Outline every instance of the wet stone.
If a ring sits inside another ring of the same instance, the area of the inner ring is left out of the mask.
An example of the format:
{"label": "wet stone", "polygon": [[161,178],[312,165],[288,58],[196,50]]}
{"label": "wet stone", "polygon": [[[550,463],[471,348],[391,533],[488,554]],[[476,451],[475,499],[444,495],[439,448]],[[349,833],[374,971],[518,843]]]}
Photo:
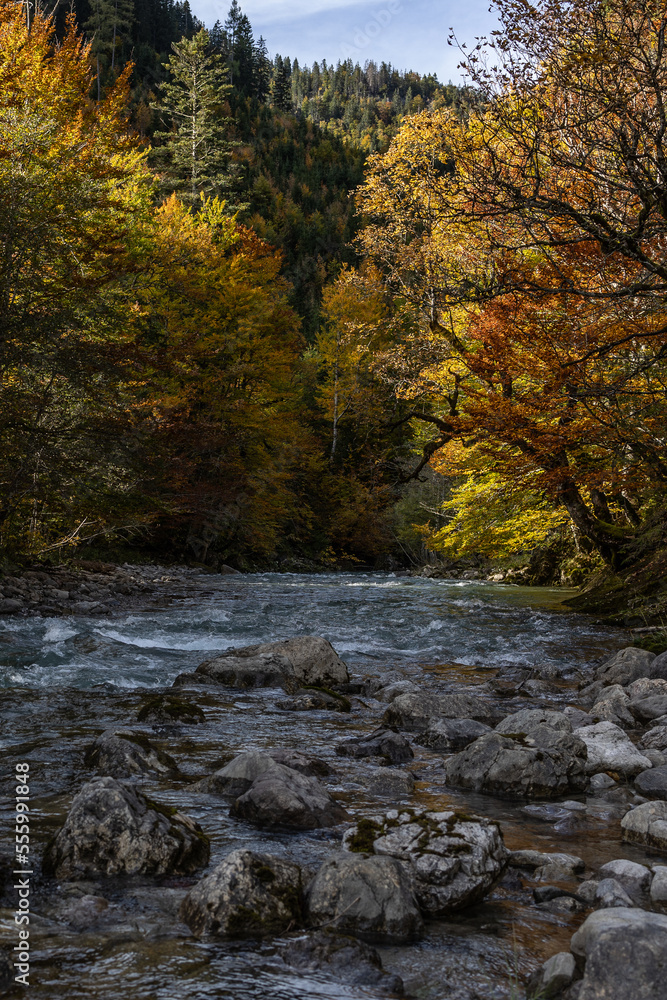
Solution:
{"label": "wet stone", "polygon": [[415,881],[417,899],[422,912],[432,917],[437,917],[477,902],[487,894],[503,874],[509,856],[498,825],[487,819],[454,811],[432,812],[416,808],[362,819],[344,835],[343,843],[347,850],[394,857],[409,865]]}
{"label": "wet stone", "polygon": [[190,874],[207,863],[210,854],[208,840],[197,823],[174,810],[163,807],[146,798],[132,784],[109,777],[98,777],[86,784],[74,798],[65,823],[47,847],[44,859],[44,871],[61,878],[78,878],[97,875],[136,874]]}
{"label": "wet stone", "polygon": [[236,819],[243,819],[261,828],[276,828],[283,827],[302,830],[334,826],[346,820],[348,816],[346,812],[317,780],[274,762],[274,767],[260,774],[253,782],[248,790],[234,801],[229,814]]}
{"label": "wet stone", "polygon": [[301,924],[303,919],[303,894],[300,867],[296,864],[271,855],[242,849],[231,852],[214,870],[191,889],[181,904],[180,917],[198,937],[205,935],[227,937],[267,935],[280,932]]}
{"label": "wet stone", "polygon": [[309,924],[317,929],[323,927],[375,943],[405,943],[420,936],[423,930],[423,923],[415,901],[413,880],[405,865],[391,857],[372,857],[344,854],[329,858],[321,867],[305,892]]}
{"label": "wet stone", "polygon": [[653,802],[643,803],[626,813],[621,821],[622,833],[623,840],[664,851],[667,850],[667,802],[659,800]]}
{"label": "wet stone", "polygon": [[431,721],[427,729],[416,738],[416,742],[420,745],[433,750],[449,752],[461,750],[481,736],[491,731],[489,726],[485,724],[472,719],[436,719]]}
{"label": "wet stone", "polygon": [[387,729],[378,729],[368,735],[347,740],[336,745],[335,749],[336,755],[351,757],[359,759],[369,757],[379,757],[385,759],[387,764],[398,764],[405,763],[414,758],[414,753],[407,739],[399,734]]}
{"label": "wet stone", "polygon": [[101,774],[119,778],[126,778],[153,773],[166,777],[179,777],[179,769],[175,760],[168,754],[154,746],[143,734],[125,730],[106,730],[92,745],[86,753],[85,760],[86,765]]}
{"label": "wet stone", "polygon": [[197,677],[227,686],[241,688],[280,686],[292,694],[303,686],[329,688],[350,682],[346,666],[326,639],[316,636],[304,636],[279,642],[267,643],[227,650],[214,659],[201,663],[196,672]]}
{"label": "wet stone", "polygon": [[635,777],[634,784],[638,791],[644,796],[648,798],[655,799],[667,800],[667,766],[661,765],[642,772]]}

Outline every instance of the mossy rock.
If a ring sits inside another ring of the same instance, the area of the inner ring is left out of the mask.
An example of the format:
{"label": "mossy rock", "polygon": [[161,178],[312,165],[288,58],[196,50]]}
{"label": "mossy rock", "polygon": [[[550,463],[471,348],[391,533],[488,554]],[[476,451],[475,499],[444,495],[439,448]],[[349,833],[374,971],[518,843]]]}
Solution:
{"label": "mossy rock", "polygon": [[137,715],[138,722],[150,721],[169,722],[177,722],[187,724],[197,724],[204,723],[206,719],[204,712],[200,707],[175,696],[165,695],[159,695],[151,698],[142,705]]}

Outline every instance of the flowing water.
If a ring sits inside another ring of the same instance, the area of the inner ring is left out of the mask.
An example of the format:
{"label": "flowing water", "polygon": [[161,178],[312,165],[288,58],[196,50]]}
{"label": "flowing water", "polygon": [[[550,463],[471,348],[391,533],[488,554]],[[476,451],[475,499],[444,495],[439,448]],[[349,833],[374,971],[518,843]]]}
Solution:
{"label": "flowing water", "polygon": [[[532,694],[503,700],[505,715],[522,707],[576,703],[576,683],[611,652],[629,643],[629,634],[601,627],[561,606],[565,591],[373,574],[215,576],[188,572],[140,611],[97,617],[9,618],[0,623],[1,749],[6,777],[18,761],[30,762],[33,847],[37,855],[62,822],[74,792],[91,776],[83,761],[85,750],[105,728],[124,726],[143,732],[177,759],[185,780],[146,779],[141,786],[148,795],[197,819],[212,840],[211,867],[240,845],[281,854],[312,870],[339,847],[341,830],[287,833],[261,831],[229,817],[227,804],[218,797],[193,790],[191,784],[245,750],[290,747],[321,757],[336,770],[326,785],[352,814],[375,812],[393,805],[368,791],[368,763],[335,756],[336,742],[377,727],[386,706],[370,697],[352,698],[352,713],[288,712],[276,707],[283,691],[203,688],[188,693],[205,711],[205,724],[163,727],[137,724],[136,712],[148,694],[167,689],[179,673],[190,671],[215,651],[307,633],[328,637],[356,677],[406,678],[432,691],[462,689],[485,691],[495,673],[529,668],[541,682]],[[31,992],[43,998],[78,998],[275,1000],[376,997],[372,989],[345,986],[320,973],[298,975],[281,961],[274,942],[197,942],[177,919],[178,905],[195,878],[126,879],[57,883],[42,877],[36,867],[33,888]],[[386,969],[401,975],[410,994],[425,1000],[502,1000],[513,995],[514,967],[524,971],[565,946],[580,919],[536,908],[530,885],[513,873],[484,902],[448,921],[431,922],[418,945],[380,949]],[[444,786],[444,755],[416,746],[411,769],[418,780],[411,802],[442,808],[452,803],[500,820],[508,846],[578,853],[591,868],[619,856],[645,861],[642,851],[621,844],[618,816],[602,807],[573,822],[557,813],[540,819],[525,813],[521,804],[456,792]],[[0,814],[0,855],[11,856],[13,786],[5,776]],[[2,940],[14,944],[13,897],[0,909]],[[108,901],[94,920],[87,920],[80,901],[87,894]]]}

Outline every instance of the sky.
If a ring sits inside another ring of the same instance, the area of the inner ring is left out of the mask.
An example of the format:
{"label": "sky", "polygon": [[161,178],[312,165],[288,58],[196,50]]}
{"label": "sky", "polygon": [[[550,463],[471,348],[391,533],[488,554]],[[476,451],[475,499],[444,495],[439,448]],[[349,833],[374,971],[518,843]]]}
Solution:
{"label": "sky", "polygon": [[[446,43],[451,27],[459,40],[473,46],[476,36],[487,34],[495,25],[494,15],[489,12],[489,0],[465,0],[454,3],[450,0],[239,0],[242,10],[249,17],[256,38],[263,34],[270,53],[298,58],[301,65],[324,59],[329,63],[349,58],[362,64],[367,60],[391,62],[399,70],[411,69],[421,74],[436,73],[441,82],[461,83],[460,54]],[[224,23],[231,0],[190,0],[193,12],[210,28],[218,20]]]}

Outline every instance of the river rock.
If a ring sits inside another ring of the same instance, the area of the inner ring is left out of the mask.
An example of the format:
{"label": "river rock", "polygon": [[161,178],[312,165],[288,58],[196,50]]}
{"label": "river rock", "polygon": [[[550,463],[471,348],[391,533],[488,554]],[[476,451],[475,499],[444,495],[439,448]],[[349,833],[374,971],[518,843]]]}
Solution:
{"label": "river rock", "polygon": [[571,938],[571,950],[578,964],[585,964],[582,984],[578,1000],[667,1000],[667,978],[665,974],[665,956],[667,952],[667,917],[635,908],[614,908],[594,911]]}
{"label": "river rock", "polygon": [[374,995],[380,994],[403,995],[403,983],[399,976],[384,971],[380,957],[375,949],[366,943],[351,937],[322,930],[309,934],[303,934],[290,940],[280,948],[280,957],[287,966],[302,973],[322,975],[348,985],[371,989]]}
{"label": "river rock", "polygon": [[667,652],[663,652],[654,658],[651,663],[649,668],[648,675],[651,678],[661,678],[667,680]]}
{"label": "river rock", "polygon": [[553,956],[538,969],[530,978],[526,994],[528,1000],[547,1000],[558,995],[574,981],[576,973],[576,965],[573,955],[569,952],[562,952]]}
{"label": "river rock", "polygon": [[639,745],[642,749],[647,750],[651,749],[661,751],[667,750],[667,725],[657,725],[646,732],[640,741]]}
{"label": "river rock", "polygon": [[576,736],[567,732],[555,730],[545,725],[540,725],[527,735],[507,736],[494,732],[480,738],[449,760],[446,765],[447,782],[450,786],[463,788],[507,798],[556,798],[569,793],[582,791],[588,782],[585,773],[586,757],[586,745]]}
{"label": "river rock", "polygon": [[637,843],[663,851],[667,850],[667,802],[663,801],[645,802],[627,812],[621,820],[622,834],[623,840],[632,843]]}
{"label": "river rock", "polygon": [[281,773],[280,766],[286,766],[278,762],[272,754],[259,751],[250,751],[239,755],[222,768],[200,781],[196,786],[198,790],[221,795],[231,799],[235,799],[249,790],[255,780],[260,776],[268,772]]}
{"label": "river rock", "polygon": [[587,750],[586,773],[591,774],[607,771],[611,771],[630,778],[651,766],[651,762],[641,754],[623,731],[613,723],[606,721],[590,726],[582,727],[577,730],[577,736],[586,744]]}
{"label": "river rock", "polygon": [[410,809],[400,812],[393,810],[383,816],[362,819],[344,835],[344,846],[351,851],[365,851],[393,857],[409,865],[413,873],[417,900],[422,912],[432,917],[438,917],[476,902],[486,895],[503,873],[509,856],[498,825],[490,820],[453,811],[431,812],[421,809]]}
{"label": "river rock", "polygon": [[402,863],[390,857],[364,857],[352,854],[343,854],[328,859],[321,867],[305,892],[309,923],[315,927],[325,926],[329,929],[373,942],[384,943],[404,943],[420,936],[423,930],[423,922],[415,901],[413,880]]}
{"label": "river rock", "polygon": [[374,697],[387,704],[393,702],[395,698],[403,694],[410,693],[419,693],[419,687],[412,682],[407,680],[399,680],[382,687],[375,692]]}
{"label": "river rock", "polygon": [[315,777],[325,777],[333,774],[332,768],[324,761],[319,758],[304,754],[295,750],[282,748],[278,748],[267,753],[276,762],[299,772],[305,775]]}
{"label": "river rock", "polygon": [[413,759],[414,753],[408,741],[401,735],[387,729],[381,728],[367,735],[350,739],[336,745],[335,749],[336,755],[356,758],[375,757],[384,758],[388,764],[401,764]]}
{"label": "river rock", "polygon": [[600,909],[618,907],[633,907],[635,904],[620,882],[613,878],[603,878],[598,883],[594,899],[594,904],[595,908]]}
{"label": "river rock", "polygon": [[143,734],[122,730],[107,730],[97,739],[87,751],[85,757],[86,765],[101,774],[119,778],[126,778],[151,773],[169,777],[179,777],[179,768],[174,759],[168,754],[155,747]]}
{"label": "river rock", "polygon": [[585,870],[585,864],[580,857],[561,852],[541,852],[529,849],[524,849],[511,852],[508,862],[510,867],[531,870],[534,880],[543,881],[558,879],[571,879]]}
{"label": "river rock", "polygon": [[555,730],[568,733],[572,733],[572,725],[570,720],[564,713],[551,710],[539,709],[523,709],[505,718],[495,726],[495,731],[504,734],[520,734],[525,735],[531,733],[537,728],[545,725]]}
{"label": "river rock", "polygon": [[204,712],[199,706],[176,696],[166,695],[161,695],[148,699],[141,707],[137,715],[137,721],[142,722],[146,721],[170,724],[197,724],[204,723],[206,719]]}
{"label": "river rock", "polygon": [[431,720],[427,729],[417,737],[416,742],[420,745],[435,750],[448,752],[457,751],[464,748],[481,736],[491,731],[490,726],[472,719],[443,719],[439,718]]}
{"label": "river rock", "polygon": [[239,688],[281,686],[292,694],[303,686],[329,688],[350,682],[346,666],[326,639],[315,636],[304,636],[279,642],[266,643],[228,650],[211,660],[200,664],[196,671],[198,677],[231,687]]}
{"label": "river rock", "polygon": [[652,905],[663,909],[667,907],[667,866],[656,865],[653,869],[653,875],[650,888],[650,900]]}
{"label": "river rock", "polygon": [[245,820],[263,828],[287,827],[294,829],[312,829],[337,825],[348,818],[346,811],[336,803],[329,793],[314,777],[310,777],[274,762],[274,768],[265,771],[258,776],[247,791],[234,801],[229,814],[235,818]]}
{"label": "river rock", "polygon": [[293,697],[276,702],[277,707],[286,711],[307,711],[322,710],[340,712],[350,712],[351,706],[350,700],[341,695],[337,695],[332,692],[317,689],[299,688]]}
{"label": "river rock", "polygon": [[667,714],[667,695],[663,694],[649,696],[635,699],[630,702],[630,708],[635,718],[643,722],[648,722],[659,718]]}
{"label": "river rock", "polygon": [[667,800],[667,766],[661,765],[642,772],[635,777],[634,782],[635,786],[640,793],[647,798]]}
{"label": "river rock", "polygon": [[280,933],[292,926],[299,926],[303,919],[303,893],[301,871],[298,864],[267,854],[241,849],[232,852],[208,875],[191,889],[181,904],[180,915],[196,936],[210,935],[223,937]]}
{"label": "river rock", "polygon": [[590,713],[594,718],[600,721],[608,721],[620,726],[634,726],[635,717],[631,709],[631,699],[621,685],[616,684],[605,688],[601,691]]}
{"label": "river rock", "polygon": [[603,682],[605,686],[616,684],[623,685],[628,685],[640,677],[650,677],[650,668],[656,657],[654,653],[635,647],[628,647],[615,654],[599,667],[595,673],[596,679]]}
{"label": "river rock", "polygon": [[647,904],[651,882],[652,873],[646,866],[624,859],[619,859],[607,863],[600,868],[599,877],[603,879],[613,879],[619,883],[630,897],[634,905],[643,906]]}
{"label": "river rock", "polygon": [[487,722],[495,713],[491,705],[476,696],[464,692],[439,696],[429,692],[400,694],[389,706],[383,715],[383,724],[410,732],[422,732],[428,729],[431,720],[437,718],[463,719],[468,718]]}
{"label": "river rock", "polygon": [[373,770],[368,777],[368,789],[372,794],[382,797],[388,797],[398,799],[409,797],[413,793],[415,786],[415,779],[411,773],[391,768],[381,767]]}
{"label": "river rock", "polygon": [[49,844],[45,852],[44,867],[47,872],[61,878],[83,878],[100,874],[190,874],[207,863],[209,856],[209,842],[197,823],[174,810],[163,808],[148,800],[132,784],[109,777],[99,777],[85,784],[74,798],[64,825]]}

